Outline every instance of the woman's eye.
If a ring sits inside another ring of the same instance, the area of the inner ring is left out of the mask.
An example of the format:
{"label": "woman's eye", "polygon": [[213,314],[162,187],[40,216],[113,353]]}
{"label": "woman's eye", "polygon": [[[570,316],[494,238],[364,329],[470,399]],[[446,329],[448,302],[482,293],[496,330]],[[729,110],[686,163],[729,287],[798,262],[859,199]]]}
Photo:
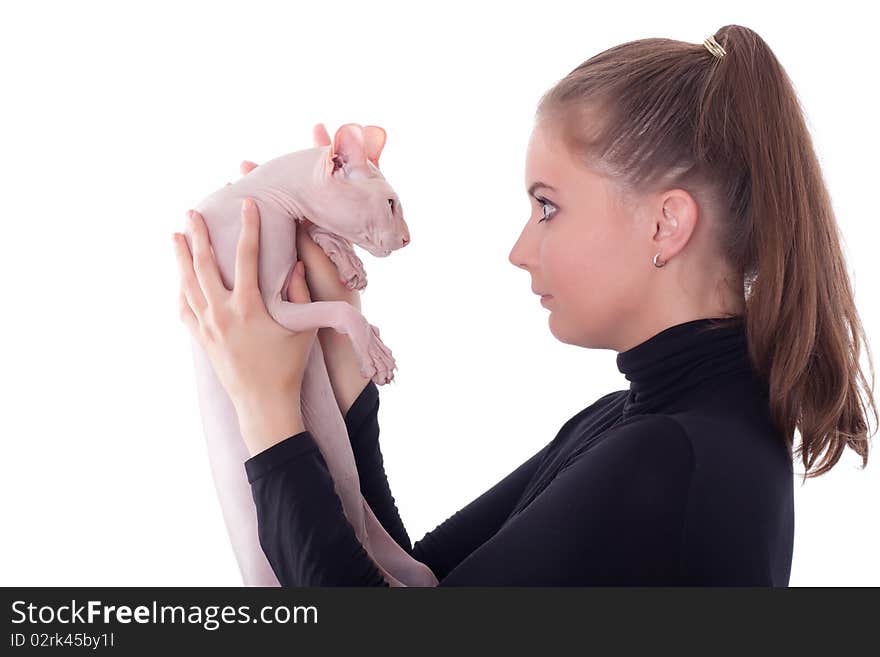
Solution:
{"label": "woman's eye", "polygon": [[[536,199],[541,206],[546,209],[547,205],[555,210],[555,206],[549,202],[545,199],[536,197]],[[547,215],[546,210],[542,217],[538,222],[539,223],[548,219],[552,216],[553,213]]]}

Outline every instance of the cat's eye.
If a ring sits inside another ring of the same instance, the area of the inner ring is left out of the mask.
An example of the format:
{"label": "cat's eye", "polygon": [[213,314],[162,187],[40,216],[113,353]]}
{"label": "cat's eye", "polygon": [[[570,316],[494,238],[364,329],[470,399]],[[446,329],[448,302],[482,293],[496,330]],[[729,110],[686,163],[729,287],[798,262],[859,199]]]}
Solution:
{"label": "cat's eye", "polygon": [[393,198],[389,198],[388,201],[389,205],[391,208],[392,212],[393,212],[394,206],[394,200]]}

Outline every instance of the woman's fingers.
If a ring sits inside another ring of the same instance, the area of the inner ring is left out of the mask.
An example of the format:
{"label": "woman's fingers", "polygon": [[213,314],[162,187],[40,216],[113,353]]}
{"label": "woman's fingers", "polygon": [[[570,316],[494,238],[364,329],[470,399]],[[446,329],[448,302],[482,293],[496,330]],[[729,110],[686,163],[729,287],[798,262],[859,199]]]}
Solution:
{"label": "woman's fingers", "polygon": [[191,253],[184,235],[179,233],[174,233],[175,250],[181,278],[181,288],[188,304],[196,316],[200,317],[207,307],[207,303],[199,285],[193,266]]}
{"label": "woman's fingers", "polygon": [[233,294],[246,296],[253,295],[259,296],[258,275],[258,255],[259,249],[260,221],[259,210],[251,198],[246,198],[241,210],[242,226],[236,252],[235,275]]}
{"label": "woman's fingers", "polygon": [[181,320],[193,336],[194,337],[198,337],[199,333],[199,325],[198,320],[189,304],[183,287],[181,287],[179,297],[179,315]]}
{"label": "woman's fingers", "polygon": [[288,287],[288,300],[294,303],[311,303],[311,297],[305,276],[304,263],[301,259],[296,261]]}
{"label": "woman's fingers", "polygon": [[189,222],[193,247],[192,252],[192,260],[197,280],[209,305],[220,303],[229,292],[224,285],[211,248],[210,236],[203,218],[197,211],[191,210],[189,214]]}

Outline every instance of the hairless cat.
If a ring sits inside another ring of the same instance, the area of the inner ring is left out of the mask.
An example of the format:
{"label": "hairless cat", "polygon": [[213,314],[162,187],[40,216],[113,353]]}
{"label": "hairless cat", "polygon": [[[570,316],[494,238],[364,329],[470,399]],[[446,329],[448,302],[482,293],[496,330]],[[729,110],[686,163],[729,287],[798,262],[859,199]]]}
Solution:
{"label": "hairless cat", "polygon": [[[392,380],[395,363],[390,351],[379,338],[379,333],[353,305],[341,301],[294,304],[286,299],[287,284],[296,260],[296,229],[303,229],[329,255],[349,289],[362,289],[367,284],[362,264],[351,247],[352,242],[381,258],[409,243],[409,234],[397,196],[377,166],[385,140],[385,131],[377,126],[341,125],[331,143],[322,123],[315,129],[329,145],[288,153],[256,167],[244,176],[209,195],[194,207],[204,218],[222,281],[231,290],[240,224],[240,205],[247,196],[255,200],[260,214],[259,287],[268,312],[276,321],[292,331],[329,327],[349,337],[360,362],[361,374],[380,386]],[[438,580],[427,566],[412,558],[382,527],[363,496],[345,424],[333,393],[319,341],[315,340],[305,368],[300,401],[305,428],[312,434],[326,462],[346,516],[365,549],[391,586],[435,586]],[[233,404],[214,371],[206,353],[196,342],[192,345],[200,408],[213,477],[226,525],[245,585],[254,586],[278,586],[278,581],[259,544],[255,506],[243,463],[249,458]],[[189,245],[192,237],[184,230]]]}

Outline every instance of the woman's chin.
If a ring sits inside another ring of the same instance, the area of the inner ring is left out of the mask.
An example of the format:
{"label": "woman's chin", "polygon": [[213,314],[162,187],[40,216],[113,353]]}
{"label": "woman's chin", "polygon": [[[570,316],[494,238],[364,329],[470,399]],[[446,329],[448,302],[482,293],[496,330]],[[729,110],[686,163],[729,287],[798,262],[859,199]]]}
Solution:
{"label": "woman's chin", "polygon": [[559,320],[555,317],[559,314],[555,313],[551,310],[548,317],[548,326],[552,335],[558,340],[565,342],[564,335],[564,329],[559,324]]}

